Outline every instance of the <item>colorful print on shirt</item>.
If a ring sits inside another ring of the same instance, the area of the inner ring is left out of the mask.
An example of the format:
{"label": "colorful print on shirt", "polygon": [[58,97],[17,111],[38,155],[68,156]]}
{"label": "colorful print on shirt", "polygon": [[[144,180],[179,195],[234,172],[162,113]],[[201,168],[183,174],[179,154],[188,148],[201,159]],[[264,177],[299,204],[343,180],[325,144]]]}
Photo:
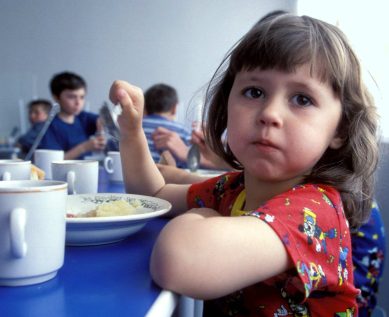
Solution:
{"label": "colorful print on shirt", "polygon": [[[356,298],[358,291],[353,284],[350,233],[339,194],[332,186],[307,184],[292,189],[274,197],[255,210],[244,214],[258,218],[271,226],[283,242],[294,267],[279,275],[221,298],[204,302],[204,316],[349,316],[357,316]],[[243,173],[232,172],[191,186],[188,192],[187,202],[190,208],[206,207],[215,209],[223,216],[230,216],[236,199],[244,189]]]}

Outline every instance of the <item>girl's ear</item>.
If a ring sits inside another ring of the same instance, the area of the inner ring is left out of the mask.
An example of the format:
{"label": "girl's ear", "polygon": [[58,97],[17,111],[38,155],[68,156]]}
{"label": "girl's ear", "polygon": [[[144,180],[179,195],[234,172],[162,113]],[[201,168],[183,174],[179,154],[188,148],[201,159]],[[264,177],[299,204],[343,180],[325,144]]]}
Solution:
{"label": "girl's ear", "polygon": [[340,137],[334,137],[330,143],[329,146],[332,149],[338,149],[343,145],[344,141],[344,139]]}

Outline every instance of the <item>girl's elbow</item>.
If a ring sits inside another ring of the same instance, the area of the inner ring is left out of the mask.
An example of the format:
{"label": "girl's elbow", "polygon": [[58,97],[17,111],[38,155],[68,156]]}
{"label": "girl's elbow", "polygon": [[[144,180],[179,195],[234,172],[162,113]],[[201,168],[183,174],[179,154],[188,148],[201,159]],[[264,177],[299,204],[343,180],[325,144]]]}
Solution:
{"label": "girl's elbow", "polygon": [[153,279],[160,287],[166,289],[182,294],[187,295],[186,293],[191,290],[195,281],[195,277],[199,275],[194,265],[198,260],[198,256],[191,246],[190,238],[187,233],[189,229],[184,221],[178,217],[168,223],[162,231],[155,244],[151,255],[150,264],[150,272]]}
{"label": "girl's elbow", "polygon": [[176,292],[180,292],[180,282],[182,281],[179,276],[180,274],[179,272],[180,270],[178,266],[179,261],[169,252],[164,252],[161,248],[155,247],[152,253],[150,263],[150,271],[152,278],[156,284],[158,284],[161,288],[171,290]]}

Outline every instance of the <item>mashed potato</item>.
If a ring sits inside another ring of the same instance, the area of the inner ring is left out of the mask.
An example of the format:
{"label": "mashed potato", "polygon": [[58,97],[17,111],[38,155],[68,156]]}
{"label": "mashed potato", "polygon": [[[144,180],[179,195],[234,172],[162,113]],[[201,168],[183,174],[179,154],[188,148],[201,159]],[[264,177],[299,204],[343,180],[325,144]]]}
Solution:
{"label": "mashed potato", "polygon": [[102,217],[121,216],[125,216],[135,214],[138,207],[141,207],[141,202],[138,200],[134,200],[130,202],[130,203],[124,200],[118,200],[100,204],[94,209],[85,213],[83,213],[73,216],[78,218],[81,217]]}
{"label": "mashed potato", "polygon": [[100,205],[96,208],[96,216],[98,217],[119,216],[123,216],[132,214],[136,213],[136,208],[140,206],[140,202],[134,206],[135,201],[131,202],[131,204],[126,201],[122,200],[116,200],[118,201],[113,201],[108,203],[104,203]]}

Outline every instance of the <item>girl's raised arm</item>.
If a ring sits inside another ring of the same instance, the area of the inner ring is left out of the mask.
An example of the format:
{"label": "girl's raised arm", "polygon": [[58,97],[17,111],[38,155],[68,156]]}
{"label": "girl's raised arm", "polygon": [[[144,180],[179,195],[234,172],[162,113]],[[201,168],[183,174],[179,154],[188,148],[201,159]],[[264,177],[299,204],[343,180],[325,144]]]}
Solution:
{"label": "girl's raised arm", "polygon": [[181,213],[187,210],[186,195],[189,185],[166,185],[164,179],[153,160],[148,147],[147,140],[142,127],[142,122],[144,107],[144,97],[141,89],[126,82],[117,80],[112,85],[110,91],[110,99],[115,104],[119,103],[122,108],[122,112],[118,119],[121,134],[120,143],[120,148],[123,176],[126,192],[151,196],[156,196],[168,200],[172,203],[173,207],[172,214]]}

